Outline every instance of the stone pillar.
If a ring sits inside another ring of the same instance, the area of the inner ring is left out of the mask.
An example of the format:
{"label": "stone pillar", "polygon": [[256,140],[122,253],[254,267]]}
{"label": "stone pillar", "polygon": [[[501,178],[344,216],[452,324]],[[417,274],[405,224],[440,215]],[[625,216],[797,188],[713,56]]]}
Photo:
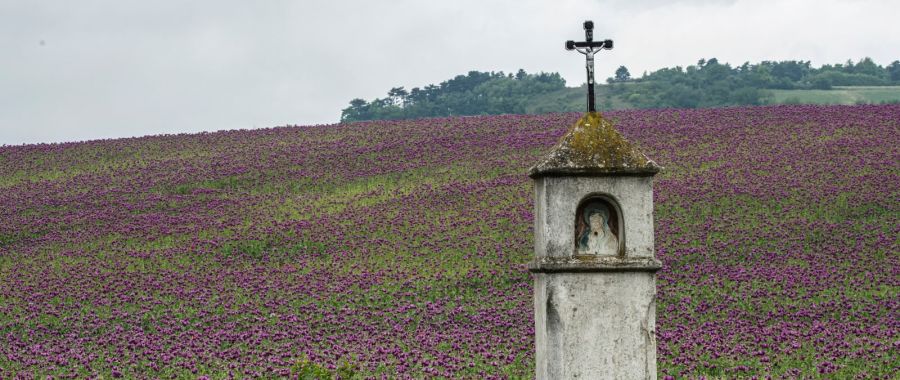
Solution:
{"label": "stone pillar", "polygon": [[528,267],[534,273],[536,366],[536,379],[656,379],[655,306],[655,272],[662,266],[654,256],[653,207],[652,178],[661,169],[626,140],[599,113],[588,113],[575,124],[553,150],[528,172],[534,180],[535,212],[535,257]]}

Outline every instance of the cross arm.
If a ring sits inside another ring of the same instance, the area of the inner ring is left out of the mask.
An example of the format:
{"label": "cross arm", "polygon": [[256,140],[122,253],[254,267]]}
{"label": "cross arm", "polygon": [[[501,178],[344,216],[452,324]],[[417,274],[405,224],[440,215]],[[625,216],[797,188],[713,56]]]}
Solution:
{"label": "cross arm", "polygon": [[613,49],[613,40],[593,41],[577,42],[570,40],[566,42],[566,50],[573,50],[577,48],[588,48],[607,49]]}

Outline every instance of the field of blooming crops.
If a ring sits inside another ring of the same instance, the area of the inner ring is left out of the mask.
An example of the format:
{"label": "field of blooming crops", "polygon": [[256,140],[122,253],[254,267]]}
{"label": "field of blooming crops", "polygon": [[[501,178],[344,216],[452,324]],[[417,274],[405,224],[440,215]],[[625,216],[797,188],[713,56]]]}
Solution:
{"label": "field of blooming crops", "polygon": [[[530,378],[533,372],[532,282],[525,265],[532,255],[532,188],[526,172],[581,115],[554,114],[538,116],[497,116],[291,127],[57,144],[0,147],[0,378],[221,378],[270,377],[331,372],[354,378]],[[872,106],[793,106],[609,112],[621,132],[665,169],[655,180],[656,249],[665,267],[658,273],[658,352],[660,377],[895,378],[900,370],[900,105]]]}

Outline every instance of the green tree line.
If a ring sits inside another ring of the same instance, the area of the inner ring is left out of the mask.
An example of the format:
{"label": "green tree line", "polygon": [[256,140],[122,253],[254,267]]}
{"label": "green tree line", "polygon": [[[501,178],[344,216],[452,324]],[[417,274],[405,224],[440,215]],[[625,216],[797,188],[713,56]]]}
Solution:
{"label": "green tree line", "polygon": [[[626,67],[620,66],[607,81],[607,86],[598,86],[597,97],[603,108],[658,108],[665,107],[686,108],[765,104],[771,96],[770,90],[805,89],[829,90],[834,86],[875,86],[900,85],[900,60],[881,67],[870,58],[814,68],[809,61],[765,61],[755,64],[745,63],[737,67],[711,58],[699,60],[696,65],[661,69],[633,78]],[[353,99],[341,115],[341,122],[388,119],[405,119],[442,116],[538,113],[557,111],[573,111],[570,106],[583,100],[584,94],[577,89],[566,88],[564,79],[557,73],[530,74],[521,69],[514,73],[472,71],[436,85],[414,88],[408,91],[402,87],[391,88],[386,97],[372,100]]]}
{"label": "green tree line", "polygon": [[825,65],[818,68],[812,67],[810,61],[764,61],[757,64],[745,63],[734,68],[728,63],[721,63],[715,58],[699,60],[697,64],[685,67],[663,68],[632,80],[624,65],[617,70],[615,77],[607,79],[613,93],[621,98],[632,107],[643,108],[675,107],[682,108],[764,104],[770,94],[767,89],[812,89],[827,90],[835,86],[871,86],[900,85],[900,61],[895,61],[886,67],[879,66],[869,58],[864,58],[855,64],[848,60],[845,64]]}
{"label": "green tree line", "polygon": [[422,88],[416,87],[408,91],[403,87],[391,87],[386,98],[377,98],[368,103],[362,99],[353,99],[348,107],[342,110],[341,122],[367,120],[394,119],[465,115],[482,115],[512,113],[525,113],[526,99],[566,88],[565,82],[558,73],[549,73],[529,74],[520,69],[515,75],[498,72],[485,72],[471,71],[466,75],[459,75],[438,85],[429,85]]}

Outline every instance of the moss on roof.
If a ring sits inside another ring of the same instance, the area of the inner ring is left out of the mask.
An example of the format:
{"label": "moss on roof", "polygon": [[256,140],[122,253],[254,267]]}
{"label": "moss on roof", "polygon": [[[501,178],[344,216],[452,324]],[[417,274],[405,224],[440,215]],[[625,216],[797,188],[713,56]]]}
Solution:
{"label": "moss on roof", "polygon": [[610,121],[602,117],[601,113],[594,112],[586,114],[576,122],[549,153],[528,171],[532,178],[545,176],[576,175],[621,175],[625,174],[642,175],[653,175],[661,169],[656,163],[649,159],[619,133]]}

